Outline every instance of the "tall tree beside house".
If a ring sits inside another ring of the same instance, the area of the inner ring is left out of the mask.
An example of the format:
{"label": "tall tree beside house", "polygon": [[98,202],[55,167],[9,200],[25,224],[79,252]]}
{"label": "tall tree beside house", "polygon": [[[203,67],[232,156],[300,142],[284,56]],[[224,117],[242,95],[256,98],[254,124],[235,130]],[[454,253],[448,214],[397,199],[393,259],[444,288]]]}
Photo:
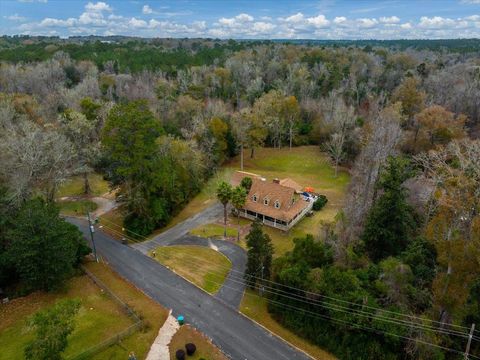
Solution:
{"label": "tall tree beside house", "polygon": [[255,287],[259,279],[268,279],[270,278],[273,253],[274,250],[269,235],[263,232],[261,223],[257,221],[253,223],[250,232],[246,237],[247,249],[247,263],[244,277],[251,289]]}
{"label": "tall tree beside house", "polygon": [[68,336],[73,332],[75,325],[75,318],[80,308],[80,304],[79,300],[69,299],[58,302],[50,308],[36,313],[31,320],[31,324],[36,330],[36,336],[34,340],[28,344],[25,350],[25,358],[28,360],[59,360],[64,359],[62,355],[68,344]]}
{"label": "tall tree beside house", "polygon": [[216,193],[218,199],[222,204],[224,208],[224,237],[226,237],[227,214],[227,206],[230,201],[231,201],[232,197],[232,186],[228,183],[223,181],[218,184],[218,185]]}
{"label": "tall tree beside house", "polygon": [[244,207],[246,200],[247,194],[247,190],[243,187],[240,185],[233,189],[231,199],[232,204],[236,210],[237,214],[238,225],[237,240],[238,242],[240,239],[240,216],[239,211]]}
{"label": "tall tree beside house", "polygon": [[361,238],[364,244],[366,250],[372,260],[377,261],[381,260],[389,256],[396,256],[406,248],[413,232],[415,228],[415,220],[414,211],[406,200],[406,190],[403,186],[404,181],[411,177],[412,173],[408,161],[402,158],[388,157],[386,168],[380,178],[378,186],[383,192],[379,199],[373,205],[367,217],[365,228]]}

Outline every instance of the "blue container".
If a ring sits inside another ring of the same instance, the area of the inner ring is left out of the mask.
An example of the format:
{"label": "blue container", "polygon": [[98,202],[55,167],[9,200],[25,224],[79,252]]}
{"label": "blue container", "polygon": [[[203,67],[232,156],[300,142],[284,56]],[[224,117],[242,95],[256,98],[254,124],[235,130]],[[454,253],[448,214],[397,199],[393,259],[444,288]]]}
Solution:
{"label": "blue container", "polygon": [[184,316],[181,315],[177,317],[177,322],[178,320],[179,325],[183,325],[184,323]]}

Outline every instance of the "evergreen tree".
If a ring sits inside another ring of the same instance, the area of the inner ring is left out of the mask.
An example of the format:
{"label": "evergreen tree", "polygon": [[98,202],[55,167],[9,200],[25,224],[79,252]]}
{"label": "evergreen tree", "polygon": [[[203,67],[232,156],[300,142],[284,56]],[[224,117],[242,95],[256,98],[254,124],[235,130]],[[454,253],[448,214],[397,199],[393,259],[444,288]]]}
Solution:
{"label": "evergreen tree", "polygon": [[383,192],[382,194],[374,204],[368,214],[364,231],[361,237],[367,252],[372,260],[376,262],[389,256],[396,256],[407,247],[410,238],[416,225],[414,210],[406,201],[406,191],[402,184],[412,175],[408,160],[401,158],[390,157],[387,162],[386,168],[379,181],[379,187]]}
{"label": "evergreen tree", "polygon": [[76,226],[68,223],[63,219],[59,217],[59,210],[54,204],[48,203],[39,197],[26,202],[10,221],[11,225],[7,231],[9,242],[7,246],[7,253],[8,261],[13,267],[26,288],[30,290],[42,289],[51,290],[58,287],[73,273],[74,267],[89,250],[84,241],[81,233]]}
{"label": "evergreen tree", "polygon": [[270,237],[262,231],[262,225],[258,222],[254,222],[249,233],[246,237],[248,251],[247,252],[247,263],[244,277],[249,285],[254,288],[259,278],[266,279],[270,278],[273,253],[273,246]]}

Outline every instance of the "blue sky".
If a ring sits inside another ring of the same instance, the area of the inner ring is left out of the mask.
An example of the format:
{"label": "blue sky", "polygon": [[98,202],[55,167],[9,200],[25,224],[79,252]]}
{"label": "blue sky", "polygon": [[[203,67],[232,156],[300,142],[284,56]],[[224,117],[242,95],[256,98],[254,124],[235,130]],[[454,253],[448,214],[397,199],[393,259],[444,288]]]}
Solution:
{"label": "blue sky", "polygon": [[207,37],[230,38],[262,38],[358,39],[439,38],[465,38],[480,37],[480,0],[386,0],[382,1],[352,0],[299,0],[295,1],[277,0],[184,0],[168,1],[116,0],[94,1],[60,0],[0,0],[0,34],[56,35],[64,37],[76,35],[130,35],[150,37]]}

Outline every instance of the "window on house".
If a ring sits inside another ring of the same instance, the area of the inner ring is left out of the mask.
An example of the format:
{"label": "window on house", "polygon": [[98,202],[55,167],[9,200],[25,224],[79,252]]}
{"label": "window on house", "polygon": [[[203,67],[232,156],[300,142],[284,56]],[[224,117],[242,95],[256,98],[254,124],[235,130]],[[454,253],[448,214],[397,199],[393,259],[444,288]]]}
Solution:
{"label": "window on house", "polygon": [[280,202],[277,200],[276,199],[274,206],[277,210],[278,209],[280,208]]}
{"label": "window on house", "polygon": [[269,203],[269,199],[268,198],[264,198],[264,205],[268,205]]}
{"label": "window on house", "polygon": [[255,193],[252,198],[254,202],[257,202],[257,196]]}

